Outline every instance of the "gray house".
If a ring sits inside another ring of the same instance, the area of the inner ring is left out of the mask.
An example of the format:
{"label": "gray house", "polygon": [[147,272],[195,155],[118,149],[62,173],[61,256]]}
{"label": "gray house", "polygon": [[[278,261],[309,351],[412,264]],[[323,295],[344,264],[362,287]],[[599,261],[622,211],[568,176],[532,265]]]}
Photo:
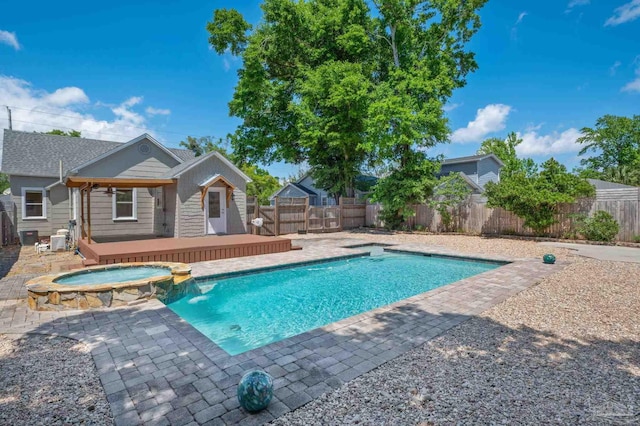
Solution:
{"label": "gray house", "polygon": [[[276,197],[309,198],[309,206],[333,206],[337,204],[335,198],[324,190],[316,187],[314,179],[307,173],[303,177],[296,181],[287,183],[270,197],[271,203],[274,203]],[[356,181],[366,182],[369,186],[373,186],[378,179],[372,176],[360,175],[356,177]],[[355,189],[355,198],[365,198],[368,193]]]}
{"label": "gray house", "polygon": [[309,206],[327,206],[336,205],[336,201],[335,198],[324,190],[316,187],[313,179],[309,174],[305,174],[303,177],[296,181],[287,183],[269,198],[273,202],[277,196],[278,197],[309,198]]}
{"label": "gray house", "polygon": [[57,229],[67,228],[70,220],[75,220],[82,235],[99,240],[127,240],[146,236],[193,237],[214,234],[237,234],[246,232],[246,184],[251,180],[221,154],[214,152],[198,157],[188,150],[167,148],[146,133],[126,143],[5,130],[0,171],[9,175],[12,198],[15,205],[16,231],[38,231],[40,237],[56,234]]}
{"label": "gray house", "polygon": [[445,176],[451,173],[459,172],[472,189],[473,193],[478,194],[484,192],[484,187],[489,181],[498,182],[500,171],[504,164],[498,157],[492,154],[486,155],[479,155],[464,157],[445,159],[442,164],[439,176]]}

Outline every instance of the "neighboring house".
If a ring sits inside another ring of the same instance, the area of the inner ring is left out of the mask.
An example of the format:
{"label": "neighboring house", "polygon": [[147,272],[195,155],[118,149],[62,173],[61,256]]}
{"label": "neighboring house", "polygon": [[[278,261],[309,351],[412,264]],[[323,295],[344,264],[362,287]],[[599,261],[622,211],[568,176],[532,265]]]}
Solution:
{"label": "neighboring house", "polygon": [[480,194],[484,192],[485,185],[489,182],[498,182],[500,171],[504,164],[498,157],[492,154],[486,155],[479,155],[447,159],[443,160],[440,172],[438,176],[445,176],[457,172],[461,174],[472,190],[474,194]]}
{"label": "neighboring house", "polygon": [[[285,197],[300,198],[309,198],[309,206],[332,206],[337,204],[336,199],[324,190],[316,187],[313,179],[309,174],[305,174],[303,177],[296,181],[287,183],[270,197],[271,203],[274,204],[276,197],[287,198]],[[356,198],[362,198],[366,193],[356,190]],[[376,178],[367,176],[359,176],[358,178],[370,180],[376,180]]]}
{"label": "neighboring house", "polygon": [[246,184],[251,180],[220,153],[214,152],[198,157],[188,150],[167,148],[146,133],[126,143],[6,130],[4,136],[1,171],[9,175],[11,192],[16,208],[16,231],[36,230],[41,237],[55,234],[58,229],[67,228],[70,220],[76,220],[79,228],[82,222],[81,213],[88,219],[90,204],[91,236],[99,238],[124,239],[147,236],[192,237],[210,234],[234,234],[246,232]]}

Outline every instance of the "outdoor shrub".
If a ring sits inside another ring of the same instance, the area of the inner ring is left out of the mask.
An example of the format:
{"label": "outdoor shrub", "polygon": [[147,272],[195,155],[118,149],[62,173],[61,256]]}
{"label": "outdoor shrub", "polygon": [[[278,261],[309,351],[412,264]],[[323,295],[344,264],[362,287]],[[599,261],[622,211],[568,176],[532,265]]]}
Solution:
{"label": "outdoor shrub", "polygon": [[609,242],[614,240],[619,231],[619,225],[612,215],[605,211],[597,211],[592,217],[582,220],[578,226],[578,230],[587,240],[596,241]]}
{"label": "outdoor shrub", "polygon": [[640,235],[638,235],[634,237],[633,241],[636,243],[640,243]]}

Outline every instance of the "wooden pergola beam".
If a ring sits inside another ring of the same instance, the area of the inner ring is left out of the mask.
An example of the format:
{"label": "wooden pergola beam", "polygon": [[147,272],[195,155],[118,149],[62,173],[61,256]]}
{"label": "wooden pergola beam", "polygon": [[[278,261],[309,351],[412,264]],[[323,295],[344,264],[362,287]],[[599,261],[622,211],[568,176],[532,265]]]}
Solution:
{"label": "wooden pergola beam", "polygon": [[152,188],[162,186],[170,185],[176,182],[175,179],[153,178],[106,178],[86,177],[70,176],[66,178],[65,183],[67,187],[77,188],[81,188],[86,186],[113,187],[125,189],[134,188]]}
{"label": "wooden pergola beam", "polygon": [[[169,185],[177,182],[173,179],[116,178],[81,177],[75,176],[70,176],[65,179],[66,186],[72,188],[79,188],[81,199],[81,212],[80,216],[81,222],[80,226],[81,230],[81,238],[87,238],[87,243],[91,245],[91,192],[94,187],[112,187],[124,189],[141,188],[152,188]],[[87,226],[85,231],[85,216],[84,195],[86,191],[86,222]]]}

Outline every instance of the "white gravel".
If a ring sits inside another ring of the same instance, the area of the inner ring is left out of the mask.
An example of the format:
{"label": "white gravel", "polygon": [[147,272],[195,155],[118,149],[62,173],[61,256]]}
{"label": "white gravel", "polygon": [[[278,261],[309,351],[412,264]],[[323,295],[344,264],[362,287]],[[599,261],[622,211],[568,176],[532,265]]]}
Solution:
{"label": "white gravel", "polygon": [[74,340],[40,335],[0,335],[0,424],[9,425],[61,425],[76,424],[109,425],[113,424],[112,416],[93,361],[87,346]]}
{"label": "white gravel", "polygon": [[640,424],[640,265],[579,259],[559,273],[451,330],[444,335],[367,374],[275,421],[279,425],[350,424],[400,425],[465,424]]}

